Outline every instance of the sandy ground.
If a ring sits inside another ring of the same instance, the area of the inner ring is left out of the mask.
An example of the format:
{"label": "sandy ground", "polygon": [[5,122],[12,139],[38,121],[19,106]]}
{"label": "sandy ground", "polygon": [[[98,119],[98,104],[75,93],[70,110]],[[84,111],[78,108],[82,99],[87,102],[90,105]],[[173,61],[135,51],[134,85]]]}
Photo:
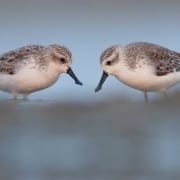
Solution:
{"label": "sandy ground", "polygon": [[180,179],[180,158],[179,154],[180,148],[180,95],[177,95],[166,101],[159,100],[151,102],[147,104],[143,102],[135,102],[125,99],[114,98],[104,101],[93,103],[79,103],[75,102],[69,103],[64,102],[40,100],[19,101],[9,100],[2,100],[0,103],[0,180],[87,180],[161,180]]}

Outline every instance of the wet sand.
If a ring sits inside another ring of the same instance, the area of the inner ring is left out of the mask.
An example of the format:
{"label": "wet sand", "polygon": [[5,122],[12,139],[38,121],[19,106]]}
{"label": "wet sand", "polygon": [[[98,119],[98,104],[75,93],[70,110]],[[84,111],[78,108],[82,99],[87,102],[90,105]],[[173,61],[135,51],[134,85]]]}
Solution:
{"label": "wet sand", "polygon": [[179,155],[180,145],[180,96],[176,95],[165,101],[159,100],[151,102],[147,104],[143,102],[132,102],[131,100],[114,98],[99,102],[90,103],[82,102],[74,102],[70,103],[57,101],[41,100],[17,101],[3,99],[0,103],[0,179],[5,180],[79,180],[115,180],[159,180],[180,179],[180,159]]}

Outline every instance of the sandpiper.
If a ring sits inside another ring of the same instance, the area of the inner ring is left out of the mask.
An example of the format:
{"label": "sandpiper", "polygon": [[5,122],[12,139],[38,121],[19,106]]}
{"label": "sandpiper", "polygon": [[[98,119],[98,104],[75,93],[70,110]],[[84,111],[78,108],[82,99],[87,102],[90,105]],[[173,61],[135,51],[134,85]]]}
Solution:
{"label": "sandpiper", "polygon": [[56,82],[59,77],[61,73],[68,73],[74,80],[77,85],[83,85],[78,79],[73,72],[71,68],[72,60],[72,55],[69,49],[63,46],[54,44],[47,46],[35,45],[25,46],[8,52],[0,56],[0,90],[7,92],[12,94],[15,99],[19,94],[23,95],[24,99],[27,99],[28,95],[31,93],[47,88]]}
{"label": "sandpiper", "polygon": [[145,101],[149,101],[148,100],[147,92],[157,91],[162,93],[166,96],[167,89],[175,85],[180,82],[180,53],[174,51],[159,45],[154,44],[145,42],[136,42],[123,46],[119,45],[115,45],[108,48],[101,54],[100,61],[103,71],[103,73],[99,83],[95,90],[95,92],[100,90],[108,75],[112,75],[116,77],[120,81],[125,84],[131,87],[139,90],[144,93]]}

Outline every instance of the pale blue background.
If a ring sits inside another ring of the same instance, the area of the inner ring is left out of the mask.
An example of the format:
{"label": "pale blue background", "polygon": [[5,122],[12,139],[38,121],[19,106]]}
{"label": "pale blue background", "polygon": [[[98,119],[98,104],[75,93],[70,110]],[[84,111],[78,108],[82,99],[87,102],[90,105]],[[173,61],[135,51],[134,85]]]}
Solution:
{"label": "pale blue background", "polygon": [[[31,99],[57,99],[70,101],[82,99],[94,101],[114,94],[142,100],[143,96],[137,91],[131,89],[121,84],[114,78],[109,78],[105,84],[102,91],[97,94],[93,93],[101,75],[101,71],[99,63],[99,57],[102,51],[107,47],[113,44],[126,44],[135,41],[144,41],[156,43],[165,46],[174,50],[180,51],[180,40],[179,36],[180,28],[180,24],[179,20],[180,14],[180,1],[176,0],[166,1],[168,0],[153,0],[149,1],[135,0],[110,0],[112,1],[104,0],[39,0],[24,1],[22,0],[8,0],[0,2],[0,18],[1,26],[0,31],[1,39],[0,54],[15,48],[30,44],[39,44],[46,45],[54,43],[65,45],[70,48],[73,54],[73,68],[80,80],[84,83],[83,87],[76,86],[73,82],[67,75],[63,75],[53,87],[31,95]],[[5,98],[10,97],[3,93],[0,93]]]}

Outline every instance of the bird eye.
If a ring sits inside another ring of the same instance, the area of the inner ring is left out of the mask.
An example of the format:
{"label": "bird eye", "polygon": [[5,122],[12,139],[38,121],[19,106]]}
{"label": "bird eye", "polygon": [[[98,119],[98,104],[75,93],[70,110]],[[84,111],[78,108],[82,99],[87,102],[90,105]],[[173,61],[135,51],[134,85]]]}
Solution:
{"label": "bird eye", "polygon": [[60,61],[63,65],[64,64],[66,63],[66,59],[62,57],[61,56]]}
{"label": "bird eye", "polygon": [[110,66],[112,63],[112,61],[108,61],[107,60],[106,65]]}

